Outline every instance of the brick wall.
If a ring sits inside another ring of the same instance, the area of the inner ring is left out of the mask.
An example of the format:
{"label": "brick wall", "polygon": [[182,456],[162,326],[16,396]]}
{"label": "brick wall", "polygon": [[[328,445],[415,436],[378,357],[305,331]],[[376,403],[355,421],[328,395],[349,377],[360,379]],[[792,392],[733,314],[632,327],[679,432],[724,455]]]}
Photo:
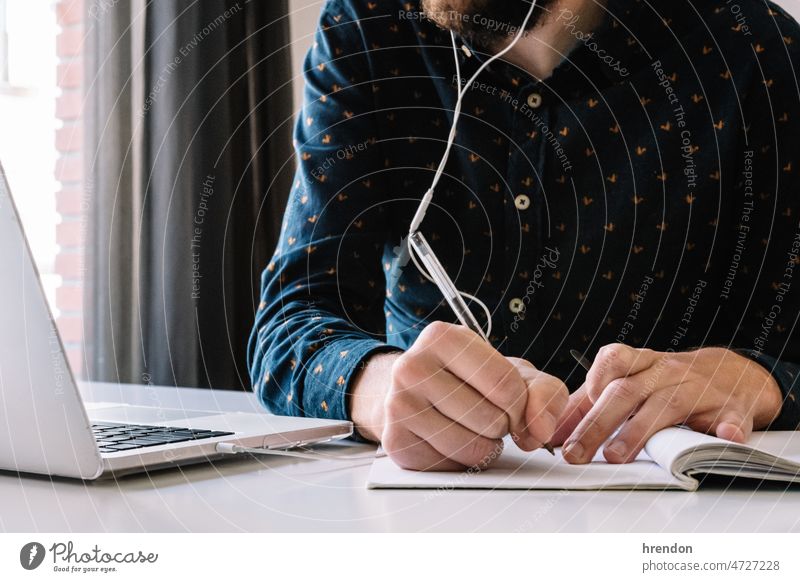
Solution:
{"label": "brick wall", "polygon": [[81,376],[83,369],[82,342],[83,336],[82,301],[84,261],[83,257],[85,234],[85,185],[83,171],[83,119],[84,25],[86,10],[84,0],[57,0],[56,11],[60,30],[56,45],[58,60],[56,76],[59,92],[55,105],[57,117],[62,124],[55,137],[58,157],[55,169],[56,177],[60,184],[60,189],[57,193],[57,210],[62,220],[57,226],[57,242],[60,248],[55,265],[56,273],[61,276],[62,282],[56,293],[56,306],[60,314],[57,321],[73,370]]}

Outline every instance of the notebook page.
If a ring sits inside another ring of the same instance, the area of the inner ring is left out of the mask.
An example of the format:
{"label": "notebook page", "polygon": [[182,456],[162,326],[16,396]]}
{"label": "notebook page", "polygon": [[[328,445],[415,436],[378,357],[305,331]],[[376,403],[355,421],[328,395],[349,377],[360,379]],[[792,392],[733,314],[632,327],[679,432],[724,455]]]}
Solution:
{"label": "notebook page", "polygon": [[687,488],[681,482],[656,464],[643,452],[633,463],[625,465],[614,465],[606,463],[599,451],[592,463],[585,465],[569,465],[562,459],[560,447],[554,457],[542,449],[529,453],[521,451],[509,440],[500,458],[486,471],[438,472],[422,472],[403,470],[387,457],[378,459],[373,463],[368,480],[368,488],[409,488],[432,489],[560,489],[583,490],[610,489],[650,489]]}
{"label": "notebook page", "polygon": [[800,432],[794,431],[771,431],[767,432],[759,432],[753,433],[752,437],[748,440],[748,446],[794,463],[800,464]]}
{"label": "notebook page", "polygon": [[[768,476],[771,471],[777,478],[780,471],[788,467],[795,467],[790,472],[795,473],[800,463],[800,432],[783,431],[755,432],[744,446],[708,435],[682,428],[672,427],[661,431],[652,437],[646,446],[647,453],[662,466],[670,468],[674,472],[704,472],[709,471],[721,474],[737,474],[760,477]],[[690,450],[694,450],[689,457],[684,456]],[[777,463],[772,457],[777,457],[781,460]],[[742,470],[747,466],[751,470]]]}
{"label": "notebook page", "polygon": [[645,447],[647,455],[661,466],[668,470],[672,467],[676,459],[690,449],[702,445],[716,445],[723,444],[727,441],[702,433],[698,433],[687,428],[671,427],[658,432],[650,438]]}

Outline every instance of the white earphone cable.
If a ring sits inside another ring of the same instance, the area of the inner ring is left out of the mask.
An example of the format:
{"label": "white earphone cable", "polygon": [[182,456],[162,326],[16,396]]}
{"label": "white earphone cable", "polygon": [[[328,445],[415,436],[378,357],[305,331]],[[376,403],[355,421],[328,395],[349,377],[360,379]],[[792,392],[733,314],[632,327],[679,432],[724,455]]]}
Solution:
{"label": "white earphone cable", "polygon": [[[526,30],[537,4],[537,0],[532,0],[530,8],[520,28],[510,44],[483,63],[466,83],[463,88],[459,87],[458,97],[453,112],[453,122],[449,133],[445,151],[429,188],[423,197],[410,226],[409,234],[415,233],[419,228],[432,201],[435,189],[439,182],[446,166],[455,140],[464,97],[480,74],[492,63],[506,54],[519,42]],[[486,337],[490,336],[492,329],[491,311],[486,304],[476,297],[461,291],[457,291],[461,296],[477,304],[484,311],[487,322]],[[415,266],[427,280],[433,282],[431,276],[418,260],[415,249],[410,243],[410,235],[407,240],[409,254]],[[461,73],[455,33],[450,31],[451,41],[453,52],[457,78],[460,86],[461,80]]]}

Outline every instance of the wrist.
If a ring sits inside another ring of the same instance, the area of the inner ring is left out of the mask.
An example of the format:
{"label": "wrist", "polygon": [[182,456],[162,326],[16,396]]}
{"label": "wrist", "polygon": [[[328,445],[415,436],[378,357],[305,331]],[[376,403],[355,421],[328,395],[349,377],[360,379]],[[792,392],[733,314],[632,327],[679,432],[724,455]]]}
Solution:
{"label": "wrist", "polygon": [[385,418],[384,405],[391,384],[392,368],[394,362],[402,352],[379,353],[363,361],[360,369],[354,377],[350,398],[350,417],[359,435],[368,440],[375,442],[380,442],[383,431]]}
{"label": "wrist", "polygon": [[747,369],[750,373],[745,376],[745,380],[756,392],[756,402],[753,419],[754,430],[760,430],[764,429],[777,419],[780,414],[783,404],[783,394],[775,377],[763,364],[740,354],[747,359]]}

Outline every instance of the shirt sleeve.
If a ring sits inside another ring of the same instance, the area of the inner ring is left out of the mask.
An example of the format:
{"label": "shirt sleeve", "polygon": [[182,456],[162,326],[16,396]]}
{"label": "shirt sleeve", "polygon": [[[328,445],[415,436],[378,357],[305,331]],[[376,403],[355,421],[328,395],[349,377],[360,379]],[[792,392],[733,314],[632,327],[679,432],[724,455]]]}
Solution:
{"label": "shirt sleeve", "polygon": [[736,304],[747,306],[744,310],[728,313],[738,328],[734,351],[764,366],[775,378],[783,394],[783,406],[779,415],[768,428],[772,430],[800,430],[800,332],[797,325],[800,314],[800,171],[796,155],[800,148],[800,114],[797,109],[798,93],[793,74],[800,66],[800,51],[791,40],[791,20],[784,14],[777,14],[775,22],[784,33],[776,40],[770,36],[768,51],[754,51],[754,63],[748,89],[742,92],[747,135],[741,148],[743,152],[741,181],[736,188],[741,203],[735,206],[739,231],[734,240],[741,241],[729,265],[735,275],[734,294],[740,298]]}
{"label": "shirt sleeve", "polygon": [[261,300],[248,346],[248,366],[254,391],[269,410],[276,414],[348,420],[348,394],[352,380],[366,360],[377,352],[398,350],[384,343],[386,322],[384,314],[385,282],[381,258],[386,238],[387,222],[382,179],[380,145],[376,130],[368,56],[358,19],[350,13],[347,4],[330,0],[323,9],[315,41],[305,60],[305,100],[296,122],[294,140],[298,169],[285,214],[280,239],[272,259],[262,275]]}

